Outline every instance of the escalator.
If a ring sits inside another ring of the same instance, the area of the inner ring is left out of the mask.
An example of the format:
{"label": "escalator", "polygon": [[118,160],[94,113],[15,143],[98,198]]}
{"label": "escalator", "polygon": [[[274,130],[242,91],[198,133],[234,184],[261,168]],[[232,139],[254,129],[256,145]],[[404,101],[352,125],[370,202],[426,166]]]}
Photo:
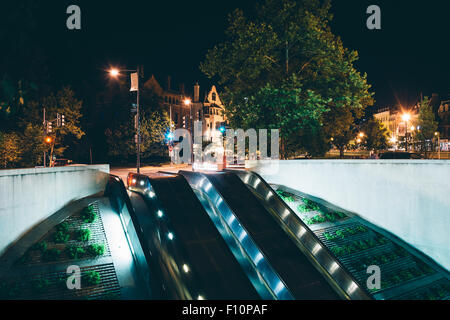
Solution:
{"label": "escalator", "polygon": [[[281,280],[280,288],[284,286],[294,299],[333,299],[348,298],[342,290],[338,290],[332,283],[332,279],[327,278],[325,274],[320,272],[312,263],[309,257],[300,249],[298,245],[286,232],[279,219],[266,209],[260,201],[246,186],[236,174],[230,172],[206,174],[180,171],[194,188],[201,189],[207,194],[209,189],[214,188],[220,195],[221,203],[225,203],[234,214],[236,218],[245,229],[249,237],[261,251],[261,257],[266,258],[276,274]],[[208,183],[198,181],[207,181]]]}
{"label": "escalator", "polygon": [[[310,196],[284,186],[270,185],[256,173],[249,171],[234,171],[251,192],[275,215],[283,222],[287,231],[295,241],[301,243],[305,250],[323,267],[324,271],[342,288],[348,288],[349,283],[355,283],[351,292],[347,290],[349,296],[362,293],[366,290],[371,299],[381,300],[392,299],[450,299],[450,274],[431,259],[394,235],[374,225],[357,215],[340,209]],[[382,274],[380,287],[367,290],[368,268],[376,265]],[[317,243],[321,243],[321,250],[316,250]]]}
{"label": "escalator", "polygon": [[267,299],[269,295],[261,293],[261,289],[255,286],[242,265],[242,261],[238,261],[191,188],[184,177],[176,175],[153,178],[133,174],[129,180],[129,188],[139,193],[133,192],[130,197],[132,202],[136,209],[140,226],[150,247],[154,250],[153,255],[158,257],[165,279],[171,279],[166,282],[170,296],[176,299]]}

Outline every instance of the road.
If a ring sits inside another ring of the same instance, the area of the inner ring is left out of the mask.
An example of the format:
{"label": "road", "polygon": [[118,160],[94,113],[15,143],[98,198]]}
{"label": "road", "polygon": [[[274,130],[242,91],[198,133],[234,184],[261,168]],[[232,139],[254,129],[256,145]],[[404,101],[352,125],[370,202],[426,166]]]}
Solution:
{"label": "road", "polygon": [[[167,164],[169,165],[153,166],[146,166],[140,168],[140,173],[151,177],[158,176],[158,171],[174,172],[175,173],[181,170],[188,170],[188,171],[192,170],[191,165],[185,164],[172,164],[174,165]],[[126,182],[127,176],[129,172],[136,173],[136,167],[113,167],[110,169],[110,173],[121,177],[124,182]]]}

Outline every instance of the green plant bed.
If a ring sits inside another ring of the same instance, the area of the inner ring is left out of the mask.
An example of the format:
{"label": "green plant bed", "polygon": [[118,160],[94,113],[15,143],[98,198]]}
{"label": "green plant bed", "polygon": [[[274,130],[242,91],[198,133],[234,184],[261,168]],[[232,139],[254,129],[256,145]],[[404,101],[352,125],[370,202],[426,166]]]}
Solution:
{"label": "green plant bed", "polygon": [[376,238],[372,239],[365,240],[353,241],[348,244],[340,246],[334,246],[329,249],[338,257],[348,254],[349,254],[369,249],[374,247],[377,246],[385,244],[388,241],[382,236],[377,236]]}
{"label": "green plant bed", "polygon": [[31,288],[33,292],[37,293],[41,293],[45,292],[48,288],[50,284],[48,280],[44,278],[39,278],[31,281]]}
{"label": "green plant bed", "polygon": [[60,224],[56,226],[56,230],[61,232],[64,233],[68,233],[70,228],[70,224],[67,222],[64,222],[60,223]]}
{"label": "green plant bed", "polygon": [[116,292],[109,292],[107,293],[103,295],[102,295],[101,299],[104,300],[118,300],[120,298],[120,294]]}
{"label": "green plant bed", "polygon": [[296,208],[299,213],[306,213],[310,211],[310,209],[303,203],[300,204],[296,207],[298,208]]}
{"label": "green plant bed", "polygon": [[66,252],[69,258],[74,259],[79,259],[83,257],[85,255],[86,251],[83,247],[77,246],[70,246],[66,248]]}
{"label": "green plant bed", "polygon": [[294,195],[290,193],[280,190],[276,190],[277,194],[284,200],[282,201],[289,202],[294,202],[295,200]]}
{"label": "green plant bed", "polygon": [[82,279],[88,286],[97,285],[100,283],[101,279],[100,273],[96,271],[88,271],[83,275]]}
{"label": "green plant bed", "polygon": [[97,257],[103,255],[105,250],[105,248],[103,244],[92,244],[87,247],[87,253],[91,256]]}
{"label": "green plant bed", "polygon": [[89,206],[85,208],[84,208],[81,214],[81,218],[82,218],[84,222],[88,223],[92,223],[93,222],[97,219],[97,215],[92,205]]}
{"label": "green plant bed", "polygon": [[31,255],[29,250],[27,250],[17,261],[16,263],[19,264],[25,264],[31,261],[32,259]]}
{"label": "green plant bed", "polygon": [[45,251],[42,256],[43,260],[48,262],[53,261],[55,261],[60,257],[61,251],[57,249],[49,249]]}
{"label": "green plant bed", "polygon": [[78,241],[82,241],[85,242],[90,240],[91,238],[91,231],[88,229],[79,229],[76,234],[76,238]]}
{"label": "green plant bed", "polygon": [[38,242],[34,244],[31,248],[33,250],[37,250],[43,253],[44,252],[47,250],[47,242],[45,241],[40,241],[42,242]]}
{"label": "green plant bed", "polygon": [[62,231],[58,231],[54,234],[53,239],[55,243],[65,243],[69,240],[70,236],[70,234],[66,232]]}
{"label": "green plant bed", "polygon": [[7,299],[14,299],[18,298],[21,292],[21,291],[18,284],[16,283],[4,283],[4,281],[0,282],[0,300]]}
{"label": "green plant bed", "polygon": [[320,212],[321,210],[318,204],[315,202],[306,198],[303,198],[302,201],[305,205],[306,207],[312,211],[316,211]]}
{"label": "green plant bed", "polygon": [[323,235],[327,240],[332,241],[338,239],[344,239],[350,236],[351,236],[367,232],[368,230],[366,227],[362,226],[358,226],[354,227],[348,227],[341,229],[340,229],[333,233],[334,232],[325,232]]}

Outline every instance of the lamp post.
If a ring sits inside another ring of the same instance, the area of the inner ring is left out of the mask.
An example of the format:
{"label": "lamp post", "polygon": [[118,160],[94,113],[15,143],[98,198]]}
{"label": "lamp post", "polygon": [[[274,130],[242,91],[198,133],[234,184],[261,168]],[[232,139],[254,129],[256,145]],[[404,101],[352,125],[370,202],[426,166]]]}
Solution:
{"label": "lamp post", "polygon": [[191,137],[191,158],[192,170],[194,170],[194,161],[193,142],[193,124],[192,107],[192,103],[191,99],[187,98],[184,100],[184,104],[190,107],[190,114],[189,129]]}
{"label": "lamp post", "polygon": [[438,142],[438,158],[440,161],[441,156],[440,158],[440,136],[439,132],[435,132],[435,136],[437,136]]}
{"label": "lamp post", "polygon": [[406,113],[402,115],[402,119],[405,123],[405,151],[408,151],[408,136],[407,138],[408,130],[408,121],[410,120],[411,116],[409,113]]}
{"label": "lamp post", "polygon": [[[123,72],[135,73],[136,77],[135,79],[136,83],[133,82],[133,75],[131,76],[132,86],[131,91],[137,91],[136,104],[136,132],[137,130],[136,139],[136,151],[137,155],[136,164],[137,173],[140,174],[140,145],[141,141],[140,134],[140,110],[139,95],[140,93],[139,78],[142,71],[142,67],[138,65],[136,70],[130,70],[126,69],[120,70],[116,68],[109,69],[109,73],[111,77],[116,78]],[[137,87],[133,87],[134,84]]]}

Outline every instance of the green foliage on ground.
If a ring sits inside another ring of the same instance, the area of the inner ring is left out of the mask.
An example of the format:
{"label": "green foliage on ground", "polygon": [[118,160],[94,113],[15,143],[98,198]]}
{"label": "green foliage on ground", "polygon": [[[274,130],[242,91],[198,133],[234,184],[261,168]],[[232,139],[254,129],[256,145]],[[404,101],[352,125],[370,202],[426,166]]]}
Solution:
{"label": "green foliage on ground", "polygon": [[41,293],[45,292],[48,288],[50,284],[50,282],[45,278],[38,278],[31,281],[31,288],[33,292],[37,293]]}
{"label": "green foliage on ground", "polygon": [[91,238],[91,231],[88,229],[84,228],[79,230],[78,230],[76,234],[76,237],[78,241],[82,241],[85,242],[90,240]]}
{"label": "green foliage on ground", "polygon": [[82,218],[84,222],[90,223],[94,222],[97,218],[97,214],[95,211],[93,206],[91,205],[89,205],[89,206],[83,209],[81,214],[81,218]]}
{"label": "green foliage on ground", "polygon": [[58,231],[54,234],[53,239],[55,243],[65,243],[69,240],[70,236],[70,234],[62,231]]}
{"label": "green foliage on ground", "polygon": [[51,249],[49,249],[44,252],[42,256],[44,261],[51,262],[49,261],[54,261],[58,259],[60,257],[61,251],[55,248]]}
{"label": "green foliage on ground", "polygon": [[100,273],[96,271],[88,271],[86,272],[85,272],[82,278],[82,280],[84,280],[88,286],[98,285],[100,283],[101,279]]}
{"label": "green foliage on ground", "polygon": [[368,230],[366,227],[362,226],[358,226],[354,227],[348,227],[341,229],[338,230],[334,232],[325,232],[323,235],[326,239],[331,241],[337,239],[344,239],[350,236],[367,232]]}
{"label": "green foliage on ground", "polygon": [[330,248],[334,255],[338,257],[368,249],[386,244],[387,242],[386,238],[380,235],[376,236],[378,237],[364,240],[358,240],[352,241],[347,244],[341,246],[337,245]]}
{"label": "green foliage on ground", "polygon": [[56,226],[56,230],[59,231],[66,233],[70,232],[69,231],[70,225],[68,222],[64,222],[60,223],[60,224]]}
{"label": "green foliage on ground", "polygon": [[86,250],[89,255],[96,257],[103,255],[105,251],[105,246],[102,244],[92,244],[88,246],[87,246]]}
{"label": "green foliage on ground", "polygon": [[46,251],[47,249],[47,242],[45,241],[41,241],[36,243],[30,248],[33,250],[37,250],[41,252],[42,253]]}
{"label": "green foliage on ground", "polygon": [[83,247],[73,245],[75,246],[70,246],[66,248],[66,252],[69,258],[74,259],[79,259],[83,257],[85,255],[86,251]]}
{"label": "green foliage on ground", "polygon": [[0,300],[7,299],[14,299],[18,298],[21,292],[19,285],[16,283],[11,283],[1,282],[0,285]]}
{"label": "green foliage on ground", "polygon": [[17,261],[18,264],[25,264],[31,261],[31,255],[29,250],[27,250]]}

